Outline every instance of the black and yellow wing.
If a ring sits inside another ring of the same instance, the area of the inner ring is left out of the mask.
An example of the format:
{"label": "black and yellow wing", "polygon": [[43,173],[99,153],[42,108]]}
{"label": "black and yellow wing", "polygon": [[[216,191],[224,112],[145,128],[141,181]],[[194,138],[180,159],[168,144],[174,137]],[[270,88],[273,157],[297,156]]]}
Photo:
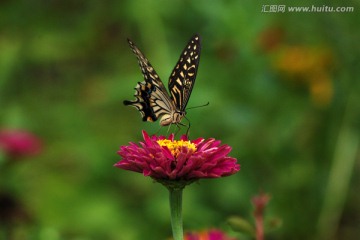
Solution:
{"label": "black and yellow wing", "polygon": [[164,85],[160,79],[158,75],[148,60],[140,50],[136,46],[131,40],[128,40],[130,46],[133,52],[136,56],[145,81],[139,82],[135,88],[135,94],[136,100],[131,101],[127,100],[124,101],[124,104],[134,106],[141,113],[143,121],[156,121],[161,115],[165,114],[169,114],[175,110],[175,106],[168,94]]}
{"label": "black and yellow wing", "polygon": [[183,51],[169,78],[169,82],[168,85],[171,96],[171,98],[175,105],[177,109],[181,111],[185,111],[186,106],[190,97],[195,81],[199,64],[201,48],[200,36],[196,34],[192,37]]}

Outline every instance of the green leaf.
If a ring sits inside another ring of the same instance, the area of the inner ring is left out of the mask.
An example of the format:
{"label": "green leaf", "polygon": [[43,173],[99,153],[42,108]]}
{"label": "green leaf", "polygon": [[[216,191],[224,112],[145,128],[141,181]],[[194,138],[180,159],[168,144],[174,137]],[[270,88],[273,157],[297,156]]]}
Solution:
{"label": "green leaf", "polygon": [[237,216],[232,216],[234,217],[230,217],[227,221],[233,230],[237,232],[240,232],[249,236],[255,236],[255,229],[253,225],[249,222],[246,220],[242,218]]}

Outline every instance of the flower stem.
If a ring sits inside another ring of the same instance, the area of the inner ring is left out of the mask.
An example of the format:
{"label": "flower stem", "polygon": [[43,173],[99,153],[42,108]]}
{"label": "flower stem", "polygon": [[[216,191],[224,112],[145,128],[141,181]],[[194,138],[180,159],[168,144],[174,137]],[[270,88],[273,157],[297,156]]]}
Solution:
{"label": "flower stem", "polygon": [[263,221],[263,216],[261,215],[262,216],[257,216],[255,220],[256,230],[256,240],[264,240],[264,236]]}
{"label": "flower stem", "polygon": [[181,187],[168,187],[169,191],[170,208],[171,214],[171,221],[173,237],[174,240],[183,240],[183,233],[182,212],[182,194],[183,188]]}

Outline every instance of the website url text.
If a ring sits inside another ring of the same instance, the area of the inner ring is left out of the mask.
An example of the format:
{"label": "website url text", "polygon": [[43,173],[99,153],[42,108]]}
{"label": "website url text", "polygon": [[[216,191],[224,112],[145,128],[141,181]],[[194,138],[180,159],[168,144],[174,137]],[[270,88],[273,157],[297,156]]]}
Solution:
{"label": "website url text", "polygon": [[296,12],[341,12],[339,13],[348,12],[354,12],[354,7],[349,6],[345,7],[337,7],[322,5],[324,6],[314,6],[316,5],[308,6],[296,6],[276,5],[262,5],[262,7],[261,12],[268,13],[275,13]]}

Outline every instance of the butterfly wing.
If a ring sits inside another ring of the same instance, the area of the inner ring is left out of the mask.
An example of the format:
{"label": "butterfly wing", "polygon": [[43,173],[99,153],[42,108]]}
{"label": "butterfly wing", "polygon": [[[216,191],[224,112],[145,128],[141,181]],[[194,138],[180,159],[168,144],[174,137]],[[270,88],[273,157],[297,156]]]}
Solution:
{"label": "butterfly wing", "polygon": [[190,97],[195,81],[198,68],[199,64],[201,47],[200,39],[199,35],[194,35],[189,42],[183,51],[170,76],[168,85],[171,96],[171,98],[174,102],[177,109],[181,111],[185,111],[186,106]]}
{"label": "butterfly wing", "polygon": [[125,100],[123,104],[133,106],[141,113],[143,121],[156,121],[161,115],[168,114],[175,109],[175,105],[170,98],[162,82],[154,69],[148,60],[140,50],[136,46],[131,40],[128,40],[130,46],[133,52],[136,56],[138,60],[140,68],[143,74],[145,81],[139,82],[135,88],[135,94],[136,100],[131,101]]}

